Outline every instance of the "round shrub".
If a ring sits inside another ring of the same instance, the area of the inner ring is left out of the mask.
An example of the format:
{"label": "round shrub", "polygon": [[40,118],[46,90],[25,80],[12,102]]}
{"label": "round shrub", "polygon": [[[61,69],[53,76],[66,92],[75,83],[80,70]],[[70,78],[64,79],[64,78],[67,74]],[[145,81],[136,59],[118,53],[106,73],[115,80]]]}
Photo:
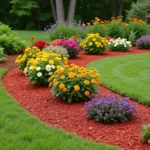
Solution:
{"label": "round shrub", "polygon": [[63,57],[67,57],[68,59],[69,55],[67,49],[61,46],[56,46],[50,45],[52,46],[48,46],[42,50],[47,52],[51,51],[55,53],[59,54]]}
{"label": "round shrub", "polygon": [[108,42],[106,38],[101,37],[97,32],[96,34],[90,33],[92,34],[88,34],[87,38],[80,44],[82,47],[82,49],[86,52],[84,53],[91,54],[100,54],[104,53],[104,52],[107,48],[107,46]]}
{"label": "round shrub", "polygon": [[19,55],[16,60],[15,63],[19,65],[19,69],[21,69],[23,71],[27,64],[28,60],[32,58],[36,58],[38,52],[40,52],[40,49],[39,48],[34,46],[35,47],[30,47],[26,48],[23,55]]}
{"label": "round shrub", "polygon": [[83,67],[80,67],[76,65],[72,64],[62,67],[58,68],[54,75],[50,78],[49,79],[50,85],[52,86],[52,90],[55,96],[58,97],[62,98],[63,100],[68,102],[69,103],[80,101],[84,101],[89,100],[89,99],[93,94],[97,94],[97,86],[100,82],[99,79],[100,75],[93,69],[89,70]]}
{"label": "round shrub", "polygon": [[35,46],[39,48],[41,50],[46,47],[50,45],[51,44],[44,42],[46,41],[39,40],[35,42],[34,45]]}
{"label": "round shrub", "polygon": [[128,41],[125,39],[118,38],[116,39],[111,39],[108,43],[108,49],[111,51],[115,51],[124,52],[128,51],[131,46],[132,46],[130,41]]}
{"label": "round shrub", "polygon": [[141,49],[150,49],[150,35],[146,35],[148,36],[143,36],[136,41],[136,46]]}
{"label": "round shrub", "polygon": [[5,60],[6,60],[4,52],[4,50],[1,46],[0,48],[0,62],[4,61]]}
{"label": "round shrub", "polygon": [[84,107],[86,112],[87,112],[87,117],[103,123],[124,122],[135,116],[135,112],[136,112],[134,105],[129,104],[129,98],[119,98],[118,96],[108,95],[104,95],[100,97],[98,97],[98,96],[91,99],[91,101],[87,102],[86,102]]}
{"label": "round shrub", "polygon": [[45,52],[41,51],[37,54],[36,58],[32,58],[27,62],[27,66],[24,70],[24,73],[30,78],[30,82],[33,83],[35,83],[39,85],[47,85],[48,83],[48,78],[52,76],[50,75],[53,75],[57,68],[61,67],[62,66],[67,63],[67,59],[65,60],[61,58],[59,54],[54,53],[50,52]]}
{"label": "round shrub", "polygon": [[56,41],[55,42],[54,46],[62,46],[67,49],[69,56],[69,58],[74,58],[78,55],[81,50],[81,46],[80,48],[79,43],[77,40],[70,40],[66,38],[64,39],[63,39]]}

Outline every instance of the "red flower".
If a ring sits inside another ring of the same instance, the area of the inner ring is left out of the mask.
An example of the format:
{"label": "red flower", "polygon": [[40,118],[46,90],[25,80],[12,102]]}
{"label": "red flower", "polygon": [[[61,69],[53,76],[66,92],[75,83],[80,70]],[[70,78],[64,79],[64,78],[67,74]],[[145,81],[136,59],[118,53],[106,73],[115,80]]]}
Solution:
{"label": "red flower", "polygon": [[35,46],[41,49],[42,49],[47,46],[50,46],[50,44],[45,42],[41,40],[39,40],[35,42],[34,45]]}

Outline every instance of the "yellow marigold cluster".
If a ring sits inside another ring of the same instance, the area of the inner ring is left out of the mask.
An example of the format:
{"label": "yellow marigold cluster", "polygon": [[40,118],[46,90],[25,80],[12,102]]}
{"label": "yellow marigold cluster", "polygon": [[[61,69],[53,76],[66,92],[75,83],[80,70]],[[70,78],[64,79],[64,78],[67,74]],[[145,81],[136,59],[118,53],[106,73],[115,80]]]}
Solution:
{"label": "yellow marigold cluster", "polygon": [[95,33],[90,33],[92,34],[88,34],[87,38],[81,43],[80,44],[80,45],[86,53],[102,54],[106,49],[107,51],[108,40],[105,38],[100,36],[99,33],[93,34]]}
{"label": "yellow marigold cluster", "polygon": [[71,65],[65,65],[64,67],[60,66],[58,66],[56,71],[55,71],[54,75],[50,77],[48,81],[49,81],[50,85],[51,86],[53,87],[53,91],[55,94],[56,95],[63,98],[64,100],[68,101],[68,99],[72,101],[76,101],[77,99],[81,98],[81,100],[87,100],[93,94],[97,92],[95,86],[101,84],[100,79],[99,81],[100,76],[101,75],[97,73],[95,69],[86,69],[85,67],[81,67],[74,64],[69,64]]}

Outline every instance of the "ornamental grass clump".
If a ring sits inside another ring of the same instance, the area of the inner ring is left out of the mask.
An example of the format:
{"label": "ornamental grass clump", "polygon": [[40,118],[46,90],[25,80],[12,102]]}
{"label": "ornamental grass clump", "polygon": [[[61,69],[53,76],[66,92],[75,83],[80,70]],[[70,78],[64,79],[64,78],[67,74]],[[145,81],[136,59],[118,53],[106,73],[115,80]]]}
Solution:
{"label": "ornamental grass clump", "polygon": [[147,36],[143,36],[136,41],[136,46],[141,49],[150,49],[150,35],[145,35]]}
{"label": "ornamental grass clump", "polygon": [[80,48],[78,40],[70,40],[66,38],[64,39],[63,39],[56,41],[55,42],[54,46],[62,46],[67,49],[69,56],[69,58],[74,58],[78,55],[81,50],[81,46]]}
{"label": "ornamental grass clump", "polygon": [[109,123],[124,122],[135,116],[135,112],[136,112],[134,105],[129,104],[129,99],[127,98],[119,98],[118,96],[108,95],[104,95],[100,97],[98,97],[98,96],[91,99],[91,101],[87,102],[86,102],[84,107],[86,112],[87,112],[87,117],[99,122],[105,123]]}
{"label": "ornamental grass clump", "polygon": [[116,39],[111,39],[108,43],[108,49],[111,51],[125,52],[129,50],[131,46],[132,46],[130,41],[127,41],[127,39],[122,38],[124,39],[118,38]]}
{"label": "ornamental grass clump", "polygon": [[48,85],[48,78],[52,76],[58,67],[62,67],[65,64],[67,64],[67,58],[62,59],[60,55],[52,52],[47,52],[39,51],[41,52],[37,53],[37,57],[36,58],[32,58],[27,62],[27,66],[24,70],[24,73],[30,78],[30,82],[33,83],[35,83],[39,85]]}
{"label": "ornamental grass clump", "polygon": [[105,53],[103,52],[107,49],[108,41],[107,39],[100,36],[99,33],[94,34],[92,33],[90,34],[88,34],[87,38],[82,42],[80,44],[82,48],[85,52],[85,53],[90,54],[100,54]]}
{"label": "ornamental grass clump", "polygon": [[24,54],[23,55],[19,55],[15,61],[15,63],[19,65],[19,69],[21,69],[23,71],[27,64],[28,60],[30,60],[32,58],[36,58],[38,52],[40,52],[40,49],[38,47],[32,46],[34,47],[28,47],[24,50]]}
{"label": "ornamental grass clump", "polygon": [[68,59],[69,55],[67,49],[61,46],[56,46],[50,45],[52,46],[47,46],[47,47],[43,49],[43,51],[50,52],[51,51],[55,53],[59,54],[63,57],[67,57]]}
{"label": "ornamental grass clump", "polygon": [[142,137],[141,138],[143,142],[148,142],[146,143],[150,144],[150,124],[143,124],[142,127],[141,131],[141,135]]}
{"label": "ornamental grass clump", "polygon": [[55,73],[50,79],[49,77],[50,86],[52,86],[52,91],[56,97],[59,97],[65,101],[66,101],[69,103],[80,101],[86,101],[90,99],[90,98],[93,94],[97,94],[98,92],[97,88],[100,83],[99,79],[100,75],[95,71],[97,70],[91,69],[89,70],[83,67],[80,67],[76,65],[72,64],[68,65],[63,66],[65,67],[59,67]]}

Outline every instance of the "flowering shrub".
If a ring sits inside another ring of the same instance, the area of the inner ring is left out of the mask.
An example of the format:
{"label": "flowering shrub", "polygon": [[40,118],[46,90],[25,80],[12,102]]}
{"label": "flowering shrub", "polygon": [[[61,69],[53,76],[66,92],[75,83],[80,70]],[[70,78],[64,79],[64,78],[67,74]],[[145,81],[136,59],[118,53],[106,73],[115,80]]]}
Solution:
{"label": "flowering shrub", "polygon": [[34,46],[35,47],[30,47],[26,48],[23,55],[19,55],[16,60],[15,63],[19,65],[19,69],[24,70],[25,66],[26,67],[28,60],[32,58],[36,58],[38,52],[40,52],[40,49],[39,48]]}
{"label": "flowering shrub", "polygon": [[107,49],[107,45],[108,43],[107,39],[102,37],[97,33],[96,34],[90,33],[92,34],[88,34],[87,38],[80,44],[85,52],[88,54],[101,54]]}
{"label": "flowering shrub", "polygon": [[130,105],[129,103],[129,99],[127,98],[120,98],[117,96],[108,95],[104,95],[100,97],[95,97],[90,100],[92,101],[86,102],[84,107],[87,113],[87,117],[91,118],[97,121],[105,123],[118,122],[124,122],[133,117],[134,115],[135,117],[135,109],[134,105]]}
{"label": "flowering shrub", "polygon": [[81,46],[80,48],[79,43],[77,40],[70,40],[66,38],[64,39],[59,40],[61,41],[55,42],[54,46],[62,46],[66,48],[68,52],[69,56],[69,58],[74,58],[78,55],[81,50]]}
{"label": "flowering shrub", "polygon": [[150,49],[150,37],[148,34],[147,36],[143,36],[136,41],[136,46],[141,49]]}
{"label": "flowering shrub", "polygon": [[37,53],[37,57],[36,58],[32,58],[27,62],[27,66],[24,70],[24,72],[30,79],[31,83],[36,83],[40,85],[47,85],[48,83],[48,78],[52,75],[54,74],[55,70],[59,67],[63,66],[65,62],[66,64],[67,62],[67,57],[66,60],[63,60],[60,56],[59,54],[54,53],[50,52],[46,52],[40,51],[41,52]]}
{"label": "flowering shrub", "polygon": [[50,45],[52,46],[47,46],[47,47],[43,49],[43,51],[47,51],[47,52],[51,51],[55,53],[59,54],[63,57],[67,57],[68,59],[69,55],[67,49],[61,46],[56,46]]}
{"label": "flowering shrub", "polygon": [[42,50],[44,48],[47,46],[51,45],[50,44],[45,42],[41,40],[39,40],[35,42],[34,45],[35,46]]}
{"label": "flowering shrub", "polygon": [[146,125],[147,124],[143,124],[142,127],[141,131],[142,139],[144,142],[148,142],[150,145],[150,124]]}
{"label": "flowering shrub", "polygon": [[49,78],[50,85],[52,86],[52,90],[56,97],[60,97],[61,98],[69,103],[77,101],[84,101],[89,99],[92,95],[97,93],[97,86],[100,82],[99,79],[100,75],[93,69],[89,70],[83,67],[80,67],[76,65],[72,64],[71,65],[67,65],[63,67],[59,67],[55,73],[51,78]]}
{"label": "flowering shrub", "polygon": [[108,43],[108,49],[111,51],[118,51],[123,52],[128,51],[131,46],[132,46],[130,41],[128,41],[125,39],[118,38],[116,39],[111,39]]}

